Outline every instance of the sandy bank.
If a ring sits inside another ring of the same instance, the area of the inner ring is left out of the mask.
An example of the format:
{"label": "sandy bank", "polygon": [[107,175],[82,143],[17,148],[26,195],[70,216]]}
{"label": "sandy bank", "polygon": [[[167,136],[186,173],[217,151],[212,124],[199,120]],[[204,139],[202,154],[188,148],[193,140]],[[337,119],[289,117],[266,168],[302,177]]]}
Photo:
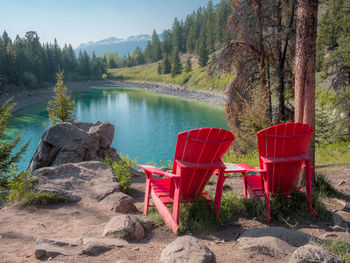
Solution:
{"label": "sandy bank", "polygon": [[[125,88],[130,87],[151,90],[158,93],[181,97],[192,99],[217,105],[223,106],[225,98],[219,95],[207,92],[196,91],[178,87],[174,87],[169,85],[157,84],[138,82],[131,82],[108,80],[100,80],[98,81],[88,81],[70,82],[66,83],[69,92],[72,93],[94,88],[117,87]],[[38,103],[47,101],[51,99],[53,95],[53,87],[32,91],[28,90],[19,92],[6,92],[0,95],[0,106],[9,98],[13,97],[16,104],[14,111],[17,111],[24,108]]]}

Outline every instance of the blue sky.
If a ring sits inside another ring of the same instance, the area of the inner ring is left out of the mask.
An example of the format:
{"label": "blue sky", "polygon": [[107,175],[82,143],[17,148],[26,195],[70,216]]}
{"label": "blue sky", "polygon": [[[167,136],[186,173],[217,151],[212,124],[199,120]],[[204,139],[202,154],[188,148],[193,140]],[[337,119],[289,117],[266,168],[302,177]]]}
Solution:
{"label": "blue sky", "polygon": [[[112,36],[120,38],[124,38],[131,35],[144,34],[151,34],[154,28],[159,34],[165,29],[171,28],[174,17],[183,18],[190,13],[201,6],[206,6],[209,0],[94,0],[0,0],[1,11],[0,22],[0,33],[6,30],[13,40],[18,33],[22,38],[27,31],[34,30],[38,33],[41,42],[53,42],[55,37],[59,44],[69,43],[76,47],[81,43],[100,40]],[[220,0],[213,0],[213,4],[217,4]]]}

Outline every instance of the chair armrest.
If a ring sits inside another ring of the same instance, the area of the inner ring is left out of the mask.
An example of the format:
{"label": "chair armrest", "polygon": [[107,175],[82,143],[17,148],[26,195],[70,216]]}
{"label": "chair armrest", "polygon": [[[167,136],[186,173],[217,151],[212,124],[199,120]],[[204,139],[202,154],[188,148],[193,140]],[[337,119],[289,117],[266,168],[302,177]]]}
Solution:
{"label": "chair armrest", "polygon": [[310,157],[306,154],[303,154],[299,155],[290,157],[280,158],[267,157],[261,156],[260,157],[263,161],[263,162],[267,164],[272,163],[284,163],[300,161],[306,161],[310,160]]}
{"label": "chair armrest", "polygon": [[238,164],[234,164],[238,166],[244,170],[250,172],[261,173],[265,173],[268,171],[258,168],[254,168],[247,164],[243,163],[236,163]]}
{"label": "chair armrest", "polygon": [[185,169],[194,169],[192,168],[201,169],[225,169],[226,167],[222,161],[220,160],[215,162],[209,163],[195,163],[184,161],[183,161],[176,159],[175,161],[180,168]]}
{"label": "chair armrest", "polygon": [[139,167],[152,174],[158,174],[156,175],[166,176],[170,178],[181,178],[179,177],[181,176],[177,175],[171,173],[165,172],[153,166],[149,165],[138,165],[138,167]]}

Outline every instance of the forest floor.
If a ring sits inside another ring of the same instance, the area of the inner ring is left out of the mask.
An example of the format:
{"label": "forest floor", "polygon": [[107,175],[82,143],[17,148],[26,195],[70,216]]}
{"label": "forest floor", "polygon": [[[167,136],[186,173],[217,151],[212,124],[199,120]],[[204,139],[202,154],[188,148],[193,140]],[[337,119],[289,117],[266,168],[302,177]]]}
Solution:
{"label": "forest floor", "polygon": [[[78,203],[69,205],[58,205],[43,207],[18,208],[14,205],[5,206],[0,211],[0,263],[25,262],[40,262],[34,256],[35,241],[40,238],[71,238],[100,237],[105,225],[116,213],[111,211],[107,211],[97,204],[89,204]],[[204,231],[191,233],[196,237],[215,254],[217,262],[287,262],[290,257],[273,257],[253,251],[240,250],[237,239],[245,230],[255,227],[260,228],[272,226],[288,226],[274,221],[271,225],[252,219],[240,217],[236,225],[223,227],[215,231]],[[139,242],[130,242],[126,247],[114,249],[96,256],[80,255],[77,250],[68,256],[59,256],[49,259],[50,262],[145,262],[160,262],[160,256],[164,247],[178,237],[165,227],[158,227],[147,232],[144,239]],[[333,222],[313,221],[302,221],[292,229],[308,233],[323,240],[328,233],[346,242],[350,243],[350,235],[345,232],[337,232],[332,229]],[[322,172],[326,174],[336,188],[347,196],[350,196],[350,164],[340,168],[322,168]],[[132,185],[130,194],[134,199],[137,210],[136,215],[142,216],[144,193],[144,176],[136,176]],[[323,201],[330,211],[343,210],[346,201],[333,198],[324,198]],[[237,196],[242,196],[241,177],[234,176],[225,182]]]}

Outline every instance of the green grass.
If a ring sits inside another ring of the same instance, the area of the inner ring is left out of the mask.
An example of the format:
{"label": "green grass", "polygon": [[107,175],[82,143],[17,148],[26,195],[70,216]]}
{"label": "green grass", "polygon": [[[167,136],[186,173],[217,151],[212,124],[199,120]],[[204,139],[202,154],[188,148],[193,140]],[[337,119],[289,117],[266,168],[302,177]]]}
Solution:
{"label": "green grass", "polygon": [[350,263],[350,244],[343,241],[339,239],[335,239],[337,240],[323,240],[320,244],[327,248],[334,253],[340,255],[344,263]]}
{"label": "green grass", "polygon": [[18,200],[18,204],[23,207],[28,206],[36,205],[43,206],[48,205],[59,204],[68,202],[68,200],[55,193],[46,193],[48,192],[36,193],[30,191],[22,195],[22,197]]}
{"label": "green grass", "polygon": [[139,66],[127,68],[115,69],[108,69],[109,78],[121,80],[140,81],[155,82],[159,83],[172,84],[183,86],[185,86],[191,89],[206,91],[210,91],[219,93],[223,93],[230,83],[233,80],[234,76],[230,74],[224,74],[221,76],[208,77],[206,68],[196,67],[191,72],[187,73],[183,72],[174,78],[171,77],[171,74],[158,74],[157,69],[157,62],[152,64]]}
{"label": "green grass", "polygon": [[36,205],[45,205],[65,203],[68,200],[55,193],[43,192],[38,193],[33,190],[33,186],[38,180],[28,178],[28,172],[22,172],[8,181],[8,185],[9,193],[7,197],[6,197],[9,202],[15,202],[21,207]]}
{"label": "green grass", "polygon": [[[307,197],[305,193],[297,192],[293,192],[290,197],[276,196],[270,198],[271,204],[271,215],[274,222],[279,222],[290,227],[296,227],[300,222],[311,221],[325,221],[330,219],[331,215],[322,202],[316,193],[313,197],[313,207],[318,213],[317,219],[309,213],[307,202]],[[257,220],[262,222],[266,222],[265,204],[264,199],[251,199],[239,198],[231,192],[224,192],[222,196],[220,212],[219,217],[221,222],[225,225],[236,225],[240,217]],[[179,233],[188,233],[206,230],[216,230],[221,226],[219,221],[215,217],[212,207],[207,201],[202,200],[192,203],[181,203],[179,217]],[[156,208],[152,207],[149,212],[149,217],[152,223],[157,227],[164,227],[164,222],[162,218],[158,213]],[[172,211],[171,206],[169,211]]]}
{"label": "green grass", "polygon": [[336,166],[343,166],[350,165],[350,141],[337,141],[337,142],[330,144],[321,144],[316,146],[316,165],[322,165],[327,166],[325,165]]}
{"label": "green grass", "polygon": [[230,151],[227,151],[223,158],[223,162],[232,163],[244,163],[248,164],[253,167],[259,167],[259,157],[258,152],[257,150],[249,152],[245,154],[237,152],[232,149],[228,150]]}

